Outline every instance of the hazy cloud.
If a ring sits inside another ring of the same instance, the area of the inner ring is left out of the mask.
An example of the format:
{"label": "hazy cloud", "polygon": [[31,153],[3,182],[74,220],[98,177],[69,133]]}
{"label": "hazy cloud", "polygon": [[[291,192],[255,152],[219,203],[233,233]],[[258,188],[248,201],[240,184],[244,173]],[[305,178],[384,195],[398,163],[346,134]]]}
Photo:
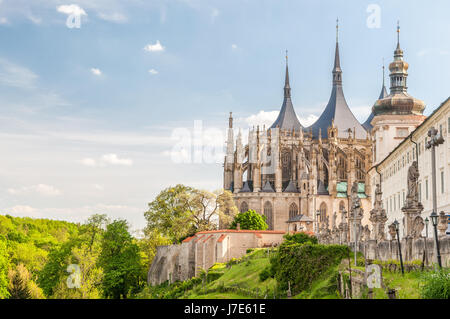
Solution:
{"label": "hazy cloud", "polygon": [[157,42],[154,44],[149,44],[144,47],[144,50],[148,52],[161,52],[165,50],[165,47],[161,45],[160,41],[158,39]]}

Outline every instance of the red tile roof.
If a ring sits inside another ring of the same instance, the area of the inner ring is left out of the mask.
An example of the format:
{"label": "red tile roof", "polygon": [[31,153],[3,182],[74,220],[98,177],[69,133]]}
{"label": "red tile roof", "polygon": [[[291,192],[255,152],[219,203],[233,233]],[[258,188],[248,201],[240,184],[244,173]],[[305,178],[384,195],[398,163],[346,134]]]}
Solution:
{"label": "red tile roof", "polygon": [[228,235],[222,234],[219,238],[217,242],[223,242],[223,241],[226,237]]}
{"label": "red tile roof", "polygon": [[188,242],[192,240],[195,236],[191,236],[189,237],[188,237],[181,242]]}
{"label": "red tile roof", "polygon": [[212,233],[211,235],[206,238],[203,242],[204,243],[210,239],[213,235]]}
{"label": "red tile roof", "polygon": [[[195,242],[197,243],[200,239],[204,237],[206,235],[201,235],[203,236],[199,236],[196,240]],[[196,235],[198,234],[194,235],[194,237],[198,236]]]}

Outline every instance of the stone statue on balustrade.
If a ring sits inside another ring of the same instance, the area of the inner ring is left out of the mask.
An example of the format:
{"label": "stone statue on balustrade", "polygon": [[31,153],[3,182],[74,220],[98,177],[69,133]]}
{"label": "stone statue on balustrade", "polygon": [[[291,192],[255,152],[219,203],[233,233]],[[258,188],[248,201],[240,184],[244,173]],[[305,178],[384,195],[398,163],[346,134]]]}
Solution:
{"label": "stone statue on balustrade", "polygon": [[394,223],[393,223],[388,226],[390,237],[391,235],[391,240],[395,240],[396,238],[397,233],[396,232],[396,228]]}
{"label": "stone statue on balustrade", "polygon": [[368,226],[369,225],[365,225],[363,229],[362,227],[362,241],[367,241],[371,239],[370,236],[371,238],[371,232]]}
{"label": "stone statue on balustrade", "polygon": [[351,191],[351,211],[349,215],[350,240],[352,242],[356,240],[361,237],[361,231],[360,233],[361,225],[361,221],[363,217],[363,212],[362,208],[361,201],[358,194],[358,182],[355,181],[352,186]]}
{"label": "stone statue on balustrade", "polygon": [[449,219],[449,218],[442,210],[439,215],[437,228],[439,232],[439,236],[446,236],[446,231],[448,227]]}
{"label": "stone statue on balustrade", "polygon": [[370,212],[370,217],[369,219],[373,227],[374,239],[378,241],[382,241],[386,239],[385,230],[385,224],[387,220],[387,217],[385,209],[383,209],[382,198],[382,193],[381,189],[380,184],[376,184],[374,208]]}
{"label": "stone statue on balustrade", "polygon": [[421,221],[416,217],[420,217],[420,215],[423,210],[423,205],[419,201],[419,192],[418,183],[419,173],[417,161],[414,161],[408,170],[407,182],[408,190],[406,199],[402,210],[405,216],[405,231],[404,233],[405,237],[416,238],[421,235],[417,233],[420,227]]}
{"label": "stone statue on balustrade", "polygon": [[413,222],[412,226],[411,237],[415,239],[416,239],[420,238],[425,225],[424,226],[424,221],[422,217],[417,215]]}

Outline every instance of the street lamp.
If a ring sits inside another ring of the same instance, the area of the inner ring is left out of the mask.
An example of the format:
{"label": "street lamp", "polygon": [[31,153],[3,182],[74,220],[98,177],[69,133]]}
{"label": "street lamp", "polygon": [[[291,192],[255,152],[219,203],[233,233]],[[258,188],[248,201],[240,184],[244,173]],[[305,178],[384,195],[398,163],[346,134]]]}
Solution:
{"label": "street lamp", "polygon": [[435,237],[437,253],[438,264],[442,269],[438,238],[437,233],[437,202],[436,179],[436,170],[435,153],[435,149],[438,145],[443,144],[444,140],[442,136],[442,132],[438,132],[434,127],[431,127],[428,132],[430,139],[426,144],[426,149],[431,149],[432,161],[431,165],[432,167],[432,180],[433,202],[433,210],[431,216],[430,215],[435,231]]}
{"label": "street lamp", "polygon": [[393,224],[394,224],[397,236],[398,243],[398,247],[400,260],[402,275],[404,274],[404,270],[402,258],[401,246],[399,232],[399,224],[397,220],[395,220]]}
{"label": "street lamp", "polygon": [[438,237],[437,230],[438,216],[436,212],[434,210],[430,216],[434,228],[435,240],[437,252],[437,258],[439,267],[442,268],[440,250]]}

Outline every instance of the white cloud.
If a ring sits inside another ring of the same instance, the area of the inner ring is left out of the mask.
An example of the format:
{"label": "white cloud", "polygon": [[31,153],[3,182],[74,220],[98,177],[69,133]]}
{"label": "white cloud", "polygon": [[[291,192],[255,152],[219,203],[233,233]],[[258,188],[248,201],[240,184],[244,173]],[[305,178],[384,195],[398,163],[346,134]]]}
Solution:
{"label": "white cloud", "polygon": [[61,5],[57,7],[57,11],[61,13],[69,15],[73,15],[78,16],[87,15],[85,11],[82,8],[75,4],[70,4],[72,5]]}
{"label": "white cloud", "polygon": [[35,80],[39,77],[30,70],[22,66],[13,63],[5,59],[0,58],[0,83],[10,86],[14,87],[27,88],[35,88]]}
{"label": "white cloud", "polygon": [[36,193],[40,195],[47,196],[57,196],[61,194],[61,191],[54,187],[54,186],[43,184],[37,184],[39,185],[28,186],[16,189],[12,188],[8,188],[8,193],[12,195],[18,195],[30,193]]}
{"label": "white cloud", "polygon": [[261,111],[256,114],[253,114],[245,118],[239,118],[238,117],[237,122],[242,122],[246,124],[250,127],[255,126],[255,127],[258,125],[262,127],[263,126],[269,127],[276,119],[279,113],[279,111]]}
{"label": "white cloud", "polygon": [[128,158],[119,158],[117,154],[116,154],[110,153],[112,154],[105,154],[103,155],[97,160],[90,158],[85,158],[80,161],[83,165],[93,167],[104,167],[109,164],[109,165],[113,165],[132,166],[133,164],[133,160]]}
{"label": "white cloud", "polygon": [[96,161],[94,159],[90,158],[86,158],[81,160],[81,163],[86,166],[90,166],[93,167],[97,165]]}
{"label": "white cloud", "polygon": [[102,74],[102,73],[100,69],[96,68],[91,68],[90,71],[91,69],[91,73],[97,76],[103,75]]}
{"label": "white cloud", "polygon": [[96,190],[103,191],[104,189],[104,187],[103,186],[98,184],[94,184],[93,186]]}
{"label": "white cloud", "polygon": [[150,69],[148,72],[153,75],[155,75],[159,73],[158,71],[154,69]]}
{"label": "white cloud", "polygon": [[160,41],[158,39],[157,42],[154,44],[149,44],[144,47],[144,50],[150,52],[161,52],[165,50],[165,47],[161,45]]}
{"label": "white cloud", "polygon": [[123,158],[122,159],[117,156],[117,154],[106,154],[102,156],[101,159],[102,162],[114,165],[119,165],[130,166],[134,163],[133,162],[131,159]]}
{"label": "white cloud", "polygon": [[[270,127],[274,122],[279,114],[279,110],[275,111],[261,111],[256,114],[251,115],[245,118],[236,118],[237,123],[242,123],[243,125],[247,125],[247,127],[258,126],[258,124],[261,128],[265,125],[266,128]],[[307,127],[314,123],[319,117],[313,114],[309,114],[304,117],[299,117],[297,116],[301,124],[305,127]]]}
{"label": "white cloud", "polygon": [[232,44],[231,47],[232,49],[236,49],[239,47],[235,44]]}
{"label": "white cloud", "polygon": [[305,117],[299,117],[299,120],[301,124],[305,127],[307,127],[313,124],[318,118],[319,117],[313,114],[310,114]]}
{"label": "white cloud", "polygon": [[214,21],[217,16],[218,16],[220,12],[217,8],[213,8],[211,12],[211,17],[213,21]]}
{"label": "white cloud", "polygon": [[2,25],[9,24],[9,20],[5,17],[0,17],[0,25]]}
{"label": "white cloud", "polygon": [[113,12],[115,13],[99,13],[98,16],[100,19],[111,22],[118,23],[123,23],[127,22],[128,18],[123,14],[118,12]]}

